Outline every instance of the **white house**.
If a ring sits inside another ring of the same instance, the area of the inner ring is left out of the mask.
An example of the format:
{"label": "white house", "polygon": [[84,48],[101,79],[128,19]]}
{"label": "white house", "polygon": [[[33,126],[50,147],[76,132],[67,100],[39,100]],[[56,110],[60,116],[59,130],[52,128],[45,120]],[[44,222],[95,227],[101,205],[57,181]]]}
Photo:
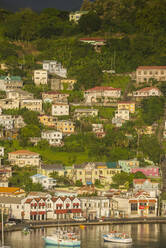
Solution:
{"label": "white house", "polygon": [[62,132],[51,130],[46,130],[48,131],[43,131],[41,134],[41,138],[44,139],[46,139],[49,143],[51,145],[61,145],[62,143],[62,137],[63,139],[62,134]]}
{"label": "white house", "polygon": [[81,202],[81,206],[83,213],[83,214],[87,219],[91,219],[92,220],[97,218],[106,217],[110,217],[110,199],[106,197],[95,197],[91,196],[93,197],[80,197]]}
{"label": "white house", "polygon": [[6,129],[13,129],[14,125],[14,120],[12,115],[0,115],[0,125]]}
{"label": "white house", "polygon": [[69,105],[68,104],[64,104],[61,103],[57,104],[53,104],[52,107],[52,115],[55,116],[60,116],[69,115]]}
{"label": "white house", "polygon": [[46,70],[35,70],[34,73],[34,79],[33,77],[35,85],[46,85],[48,82],[48,71]]}
{"label": "white house", "polygon": [[43,61],[43,69],[48,71],[49,73],[58,75],[59,76],[65,78],[67,77],[67,69],[62,66],[61,63],[58,62],[53,60],[47,60]]}
{"label": "white house", "polygon": [[157,96],[161,96],[162,94],[160,90],[156,87],[145,87],[147,88],[143,88],[139,90],[133,92],[133,96],[136,97],[144,97]]}
{"label": "white house", "polygon": [[152,182],[151,179],[133,179],[133,186],[135,190],[140,190],[151,191],[155,191],[159,190],[159,183],[155,182]]}
{"label": "white house", "polygon": [[119,109],[121,110],[117,110],[115,113],[115,118],[121,118],[123,120],[129,120],[129,110],[123,109]]}
{"label": "white house", "polygon": [[120,98],[121,94],[121,89],[119,88],[115,88],[107,86],[96,86],[96,87],[89,89],[85,91],[84,90],[84,95],[85,101],[87,104],[96,103],[106,103],[112,101],[112,100]]}
{"label": "white house", "polygon": [[37,174],[30,177],[31,178],[33,183],[39,183],[46,189],[51,189],[55,187],[56,185],[56,180],[52,178],[45,176],[44,176],[40,174]]}
{"label": "white house", "polygon": [[4,150],[5,148],[1,146],[0,147],[0,157],[4,157]]}

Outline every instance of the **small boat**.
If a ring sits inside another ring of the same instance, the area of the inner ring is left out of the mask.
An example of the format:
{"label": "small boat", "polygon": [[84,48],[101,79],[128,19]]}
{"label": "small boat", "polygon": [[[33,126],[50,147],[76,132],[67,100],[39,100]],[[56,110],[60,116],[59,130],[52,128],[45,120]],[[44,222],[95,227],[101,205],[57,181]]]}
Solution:
{"label": "small boat", "polygon": [[80,247],[81,243],[81,241],[77,239],[73,233],[55,233],[55,234],[48,236],[47,236],[43,238],[45,242],[46,245],[50,245],[66,247]]}
{"label": "small boat", "polygon": [[29,234],[31,230],[27,227],[24,227],[22,231],[25,235]]}
{"label": "small boat", "polygon": [[132,238],[128,236],[130,235],[124,233],[110,232],[109,234],[103,235],[104,241],[107,242],[121,243],[125,243],[127,244],[132,243]]}

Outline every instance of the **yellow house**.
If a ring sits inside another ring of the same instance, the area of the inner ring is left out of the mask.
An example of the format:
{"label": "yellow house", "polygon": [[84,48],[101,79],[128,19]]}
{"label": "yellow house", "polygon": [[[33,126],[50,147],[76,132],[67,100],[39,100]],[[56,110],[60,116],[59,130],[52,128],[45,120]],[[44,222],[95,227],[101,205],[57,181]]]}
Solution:
{"label": "yellow house", "polygon": [[75,125],[74,122],[67,120],[59,120],[55,122],[56,127],[57,131],[60,131],[65,134],[65,133],[68,134],[74,133],[75,129]]}
{"label": "yellow house", "polygon": [[62,79],[61,82],[61,90],[68,89],[69,90],[73,90],[74,86],[74,84],[78,81],[74,79]]}
{"label": "yellow house", "polygon": [[54,172],[58,174],[58,176],[66,176],[71,179],[73,178],[73,168],[71,167],[65,167],[61,164],[52,164],[48,165],[41,165],[40,168],[37,169],[37,173],[41,174],[45,176],[49,177],[51,173],[55,173]]}
{"label": "yellow house", "polygon": [[107,185],[111,183],[112,181],[112,177],[116,174],[121,172],[121,169],[117,168],[116,164],[114,163],[96,162],[88,162],[90,163],[86,163],[79,165],[73,165],[73,180],[75,183],[78,179],[79,180],[84,184],[82,185],[90,184],[94,184],[96,180],[100,180],[101,183],[105,185]]}
{"label": "yellow house", "polygon": [[118,105],[118,110],[123,110],[121,109],[125,110],[123,109],[128,110],[129,110],[130,113],[135,113],[135,102],[119,102]]}
{"label": "yellow house", "polygon": [[41,123],[45,126],[51,127],[55,127],[55,117],[46,115],[41,115],[38,117],[40,122]]}

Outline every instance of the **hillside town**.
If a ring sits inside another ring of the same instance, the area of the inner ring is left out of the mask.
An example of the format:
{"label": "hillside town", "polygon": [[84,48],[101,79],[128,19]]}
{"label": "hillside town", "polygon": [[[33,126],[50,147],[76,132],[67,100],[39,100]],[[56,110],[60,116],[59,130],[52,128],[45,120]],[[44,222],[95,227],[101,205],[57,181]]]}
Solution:
{"label": "hillside town", "polygon": [[[49,15],[60,19],[58,28],[54,30],[52,36],[51,26],[38,29],[38,36],[21,30],[13,34],[12,30],[4,31],[3,35],[13,42],[13,47],[9,43],[7,48],[0,52],[8,54],[0,57],[0,208],[4,213],[6,223],[10,224],[11,219],[34,223],[38,223],[42,221],[74,222],[101,222],[113,219],[151,218],[166,217],[166,113],[165,108],[166,84],[166,62],[163,58],[159,63],[155,58],[152,63],[142,60],[143,54],[138,56],[138,61],[127,64],[118,53],[121,47],[122,39],[126,47],[130,44],[126,42],[124,32],[117,32],[115,38],[109,31],[102,35],[100,31],[101,25],[97,31],[89,25],[88,31],[82,20],[94,18],[104,19],[106,16],[96,17],[96,12],[90,17],[91,11],[83,10],[67,13],[49,13],[49,9],[42,13],[45,21]],[[12,23],[12,18],[19,18],[20,11],[18,15],[12,17],[10,13],[6,13],[0,22]],[[62,19],[66,26],[65,34],[61,35],[63,39],[58,40]],[[69,32],[76,34],[74,38],[69,36]],[[22,17],[26,17],[26,13],[32,13],[26,10]]]}

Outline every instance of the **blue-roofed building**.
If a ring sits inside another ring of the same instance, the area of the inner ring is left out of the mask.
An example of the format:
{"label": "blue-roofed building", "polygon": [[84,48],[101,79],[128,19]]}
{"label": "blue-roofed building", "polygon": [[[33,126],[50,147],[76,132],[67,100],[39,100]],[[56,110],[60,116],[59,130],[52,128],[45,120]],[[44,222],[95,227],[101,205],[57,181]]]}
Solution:
{"label": "blue-roofed building", "polygon": [[43,188],[47,189],[51,189],[55,187],[56,185],[56,180],[52,178],[45,176],[41,174],[36,174],[30,177],[31,178],[33,183],[40,183],[43,187]]}
{"label": "blue-roofed building", "polygon": [[20,76],[0,76],[0,90],[3,91],[9,91],[19,89],[23,87],[23,82]]}

